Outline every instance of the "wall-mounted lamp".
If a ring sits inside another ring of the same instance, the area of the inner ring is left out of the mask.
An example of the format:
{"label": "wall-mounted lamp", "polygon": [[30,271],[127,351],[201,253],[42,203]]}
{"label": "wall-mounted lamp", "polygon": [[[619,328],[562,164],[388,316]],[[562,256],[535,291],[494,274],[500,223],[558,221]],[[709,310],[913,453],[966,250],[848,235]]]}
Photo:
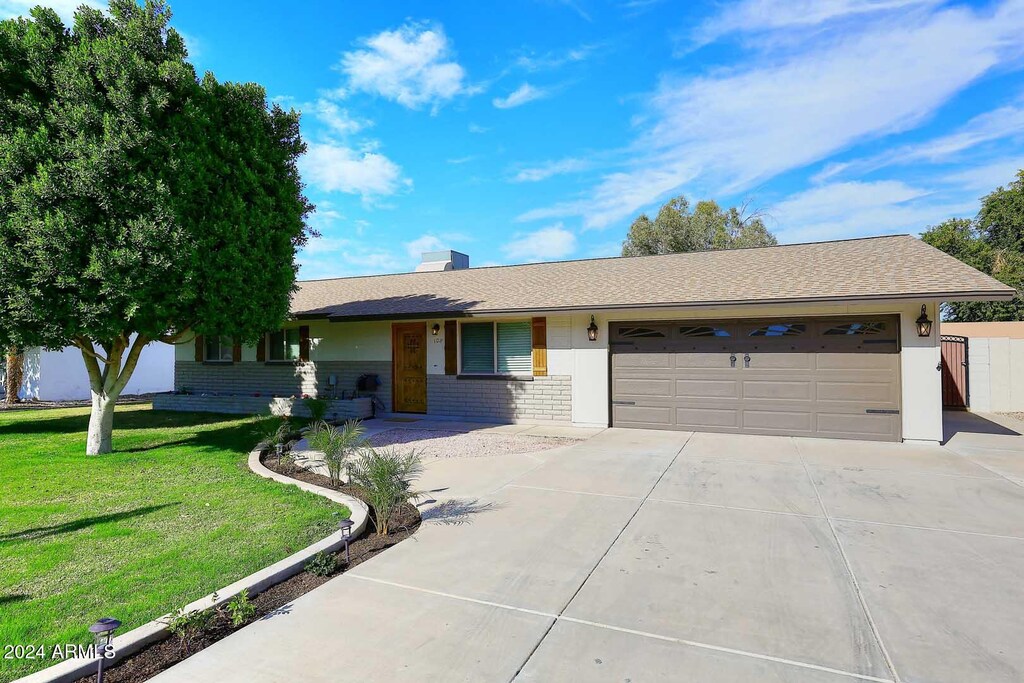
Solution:
{"label": "wall-mounted lamp", "polygon": [[438,323],[434,323],[431,329],[431,334],[432,336],[436,336],[438,335],[440,330],[440,326]]}
{"label": "wall-mounted lamp", "polygon": [[921,305],[921,313],[916,322],[919,337],[926,337],[930,336],[933,323],[928,317],[926,307],[926,305]]}
{"label": "wall-mounted lamp", "polygon": [[592,314],[590,324],[587,328],[588,339],[592,342],[597,340],[598,334],[598,327],[596,324],[595,318]]}

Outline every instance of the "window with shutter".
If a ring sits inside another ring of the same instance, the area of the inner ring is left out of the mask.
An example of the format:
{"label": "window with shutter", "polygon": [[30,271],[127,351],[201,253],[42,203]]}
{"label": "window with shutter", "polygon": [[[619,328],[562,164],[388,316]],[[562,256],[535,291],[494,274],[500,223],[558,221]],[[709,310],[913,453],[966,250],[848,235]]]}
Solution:
{"label": "window with shutter", "polygon": [[508,374],[532,374],[532,334],[530,321],[519,322],[497,323],[497,369],[499,373]]}
{"label": "window with shutter", "polygon": [[279,330],[268,335],[268,356],[270,361],[294,361],[299,359],[300,355],[300,332],[298,328],[287,329]]}
{"label": "window with shutter", "polygon": [[533,370],[533,339],[531,321],[516,321],[495,323],[465,323],[461,325],[461,372],[465,374],[502,374],[531,375]]}
{"label": "window with shutter", "polygon": [[461,327],[462,372],[469,374],[488,374],[494,372],[494,339],[492,323],[463,323]]}
{"label": "window with shutter", "polygon": [[232,362],[234,341],[232,337],[228,336],[210,336],[205,338],[205,362]]}

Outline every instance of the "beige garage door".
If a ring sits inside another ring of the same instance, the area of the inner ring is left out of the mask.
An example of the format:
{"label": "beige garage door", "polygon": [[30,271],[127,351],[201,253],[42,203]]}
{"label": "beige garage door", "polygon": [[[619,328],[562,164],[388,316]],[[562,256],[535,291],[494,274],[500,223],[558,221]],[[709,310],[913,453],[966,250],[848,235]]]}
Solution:
{"label": "beige garage door", "polygon": [[900,440],[899,328],[897,316],[869,316],[865,317],[720,321],[629,322],[611,324],[612,425],[623,427],[886,440]]}

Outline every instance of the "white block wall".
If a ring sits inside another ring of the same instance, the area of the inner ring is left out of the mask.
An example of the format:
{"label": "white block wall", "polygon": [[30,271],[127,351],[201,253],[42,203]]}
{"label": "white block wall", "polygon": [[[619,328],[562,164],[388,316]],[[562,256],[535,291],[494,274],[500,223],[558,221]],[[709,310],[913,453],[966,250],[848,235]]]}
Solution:
{"label": "white block wall", "polygon": [[[55,351],[48,351],[38,348],[31,348],[26,353],[24,380],[18,395],[24,400],[63,401],[68,400],[85,400],[91,397],[89,382],[81,352],[74,346]],[[174,374],[174,346],[154,341],[144,348],[132,376],[122,394],[127,395],[164,392],[173,390]],[[0,377],[4,372],[4,363],[0,362]]]}
{"label": "white block wall", "polygon": [[969,394],[970,410],[977,412],[1024,412],[1024,339],[1015,339],[1003,337],[970,337],[968,343],[969,383]]}

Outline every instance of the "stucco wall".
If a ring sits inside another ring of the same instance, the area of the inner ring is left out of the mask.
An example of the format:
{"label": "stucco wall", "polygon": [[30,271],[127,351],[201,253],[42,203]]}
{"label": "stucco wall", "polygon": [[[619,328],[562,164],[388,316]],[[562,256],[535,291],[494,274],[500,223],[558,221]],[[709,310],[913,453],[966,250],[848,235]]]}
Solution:
{"label": "stucco wall", "polygon": [[[91,398],[89,382],[81,352],[74,346],[55,351],[48,351],[38,348],[29,349],[26,353],[24,380],[19,394],[22,399],[32,399],[49,401],[84,400]],[[171,346],[160,342],[152,342],[143,349],[136,367],[122,394],[127,395],[146,393],[168,392],[173,389],[175,349]],[[3,363],[0,363],[0,382],[5,381]]]}
{"label": "stucco wall", "polygon": [[1024,322],[1018,321],[1008,321],[1004,322],[942,322],[941,334],[965,336],[971,338],[975,337],[988,338],[997,337],[1001,338],[1024,339]]}

